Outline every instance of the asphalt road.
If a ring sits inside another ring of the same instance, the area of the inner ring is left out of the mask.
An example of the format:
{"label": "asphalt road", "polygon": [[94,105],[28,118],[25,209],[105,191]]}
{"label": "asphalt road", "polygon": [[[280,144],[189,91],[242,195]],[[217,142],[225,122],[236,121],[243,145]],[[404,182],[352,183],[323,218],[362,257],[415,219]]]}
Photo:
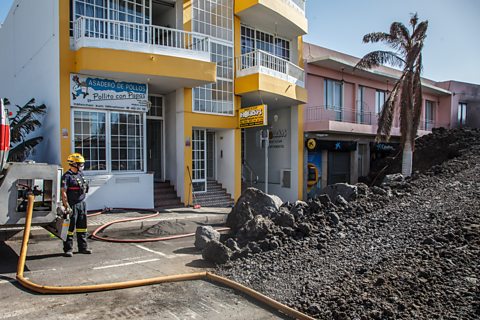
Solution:
{"label": "asphalt road", "polygon": [[[21,241],[16,240],[0,243],[0,319],[65,319],[65,317],[76,319],[209,319],[289,319],[233,290],[205,281],[194,281],[171,283],[96,293],[64,295],[41,295],[33,293],[19,286],[15,279],[16,267]],[[62,252],[61,241],[56,239],[47,240],[43,239],[30,239],[25,276],[36,283],[57,286],[96,284],[139,279],[183,273],[205,271],[211,266],[201,259],[201,253],[193,247],[193,237],[163,242],[136,244],[120,244],[95,241],[89,241],[94,252],[91,256],[75,253],[73,258],[64,258]]]}

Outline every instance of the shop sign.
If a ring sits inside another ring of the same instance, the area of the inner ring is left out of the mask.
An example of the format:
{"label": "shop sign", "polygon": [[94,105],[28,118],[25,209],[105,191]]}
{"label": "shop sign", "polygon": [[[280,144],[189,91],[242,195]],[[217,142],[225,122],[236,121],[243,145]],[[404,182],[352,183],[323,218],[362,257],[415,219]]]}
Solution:
{"label": "shop sign", "polygon": [[398,143],[371,143],[370,147],[373,152],[388,153],[393,152],[399,148],[400,144]]}
{"label": "shop sign", "polygon": [[[343,152],[353,151],[357,150],[357,142],[353,141],[337,141],[310,139],[305,143],[309,151],[319,150],[323,150]],[[311,140],[315,140],[314,144]]]}
{"label": "shop sign", "polygon": [[70,80],[71,88],[71,107],[82,107],[104,109],[113,109],[125,111],[131,111],[148,112],[148,88],[147,84],[119,81],[75,74],[71,74]]}
{"label": "shop sign", "polygon": [[267,105],[257,105],[259,106],[254,106],[240,109],[239,114],[239,128],[248,128],[267,125]]}

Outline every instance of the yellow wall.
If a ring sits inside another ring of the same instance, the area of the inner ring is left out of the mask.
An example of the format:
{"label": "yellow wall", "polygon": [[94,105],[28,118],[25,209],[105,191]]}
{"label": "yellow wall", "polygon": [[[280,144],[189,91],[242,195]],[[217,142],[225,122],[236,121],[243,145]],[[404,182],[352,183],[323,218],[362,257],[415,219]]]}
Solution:
{"label": "yellow wall", "polygon": [[306,89],[295,85],[281,79],[260,73],[257,73],[235,79],[235,93],[239,95],[258,91],[262,91],[285,97],[298,101],[300,103],[307,103],[307,91]]}
{"label": "yellow wall", "polygon": [[239,14],[243,11],[255,6],[258,5],[264,6],[286,18],[288,20],[292,22],[296,25],[307,34],[308,28],[308,21],[305,16],[296,10],[294,10],[288,5],[278,0],[236,0],[234,7],[234,13]]}
{"label": "yellow wall", "polygon": [[75,53],[75,72],[81,72],[84,70],[100,70],[106,72],[126,73],[176,78],[192,79],[211,82],[216,81],[216,64],[211,62],[205,62],[179,57],[159,55],[137,52],[132,52],[120,50],[92,48],[82,48]]}

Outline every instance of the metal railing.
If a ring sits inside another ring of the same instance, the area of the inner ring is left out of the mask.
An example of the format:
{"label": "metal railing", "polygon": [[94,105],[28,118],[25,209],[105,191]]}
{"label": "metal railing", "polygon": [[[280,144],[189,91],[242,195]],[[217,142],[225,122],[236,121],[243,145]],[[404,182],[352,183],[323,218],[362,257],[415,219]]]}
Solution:
{"label": "metal railing", "polygon": [[250,69],[259,68],[263,68],[265,72],[273,71],[274,75],[278,76],[287,81],[304,86],[305,80],[305,73],[303,69],[291,62],[264,51],[260,50],[256,50],[245,54],[244,54],[236,58],[236,62],[237,76],[241,75],[242,71],[247,71]]}
{"label": "metal railing", "polygon": [[157,26],[119,21],[87,17],[80,17],[74,22],[73,33],[76,49],[80,48],[79,41],[86,39],[110,40],[133,44],[142,44],[167,47],[192,51],[210,53],[209,41],[209,37],[201,34]]}
{"label": "metal railing", "polygon": [[306,108],[306,122],[323,121],[328,121],[326,120],[362,124],[371,125],[378,123],[378,115],[374,112],[365,112],[359,111],[355,109],[338,107],[332,106],[311,106]]}
{"label": "metal railing", "polygon": [[[355,109],[327,106],[310,106],[305,109],[305,122],[326,121],[336,121],[350,123],[370,125],[377,125],[378,123],[379,113],[369,111],[363,112]],[[448,124],[427,120],[421,120],[419,124],[418,130],[430,131],[434,128],[444,127],[448,127]],[[392,128],[398,128],[399,124],[398,119],[395,119]]]}
{"label": "metal railing", "polygon": [[242,179],[249,185],[247,186],[252,186],[258,182],[259,178],[251,167],[246,160],[243,160],[242,165]]}
{"label": "metal railing", "polygon": [[305,0],[283,0],[283,1],[288,3],[289,4],[293,4],[297,6],[304,14],[305,12]]}

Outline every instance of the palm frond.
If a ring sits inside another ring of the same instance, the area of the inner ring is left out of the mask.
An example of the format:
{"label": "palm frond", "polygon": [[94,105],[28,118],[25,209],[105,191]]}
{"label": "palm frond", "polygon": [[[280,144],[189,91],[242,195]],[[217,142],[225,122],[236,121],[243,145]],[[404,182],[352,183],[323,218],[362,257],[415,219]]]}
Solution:
{"label": "palm frond", "polygon": [[390,51],[385,51],[377,50],[379,51],[374,51],[367,54],[357,63],[354,69],[370,69],[373,67],[379,67],[377,66],[388,64],[394,67],[404,67],[405,61],[394,52]]}
{"label": "palm frond", "polygon": [[408,51],[409,43],[410,45],[410,34],[408,30],[405,26],[405,25],[399,22],[393,22],[390,27],[390,34],[391,38],[395,39],[397,49],[402,49],[403,53],[404,52]]}
{"label": "palm frond", "polygon": [[395,84],[383,107],[379,117],[378,122],[377,134],[375,140],[376,142],[385,141],[390,140],[391,130],[393,123],[395,111],[395,107],[401,87],[401,82],[403,79],[403,75]]}
{"label": "palm frond", "polygon": [[[414,147],[414,139],[417,133],[421,115],[422,111],[423,96],[422,91],[421,76],[421,68],[417,67],[414,74],[413,81],[413,94],[414,92],[413,107],[412,113],[413,115],[413,126],[411,129],[411,139],[412,147]],[[422,58],[420,54],[418,65],[421,66],[421,62]]]}
{"label": "palm frond", "polygon": [[426,37],[426,33],[428,28],[428,20],[424,21],[422,21],[417,27],[412,34],[412,40],[417,43],[422,42],[422,44]]}
{"label": "palm frond", "polygon": [[22,107],[17,106],[18,110],[14,118],[10,120],[11,134],[11,139],[12,143],[17,143],[23,140],[29,133],[33,132],[36,128],[41,126],[41,123],[38,119],[38,117],[44,115],[46,112],[46,106],[43,104],[39,106],[34,105],[36,100],[32,99]]}
{"label": "palm frond", "polygon": [[43,140],[43,137],[36,137],[22,142],[13,147],[9,152],[8,161],[15,162],[23,162],[30,154],[35,147],[36,146]]}
{"label": "palm frond", "polygon": [[416,29],[415,28],[417,24],[419,19],[418,20],[418,15],[417,13],[413,13],[411,16],[410,20],[410,24],[412,27],[412,29]]}
{"label": "palm frond", "polygon": [[385,42],[389,43],[391,41],[391,37],[390,34],[383,32],[371,32],[373,33],[366,34],[363,38],[363,42],[366,43],[370,43]]}

